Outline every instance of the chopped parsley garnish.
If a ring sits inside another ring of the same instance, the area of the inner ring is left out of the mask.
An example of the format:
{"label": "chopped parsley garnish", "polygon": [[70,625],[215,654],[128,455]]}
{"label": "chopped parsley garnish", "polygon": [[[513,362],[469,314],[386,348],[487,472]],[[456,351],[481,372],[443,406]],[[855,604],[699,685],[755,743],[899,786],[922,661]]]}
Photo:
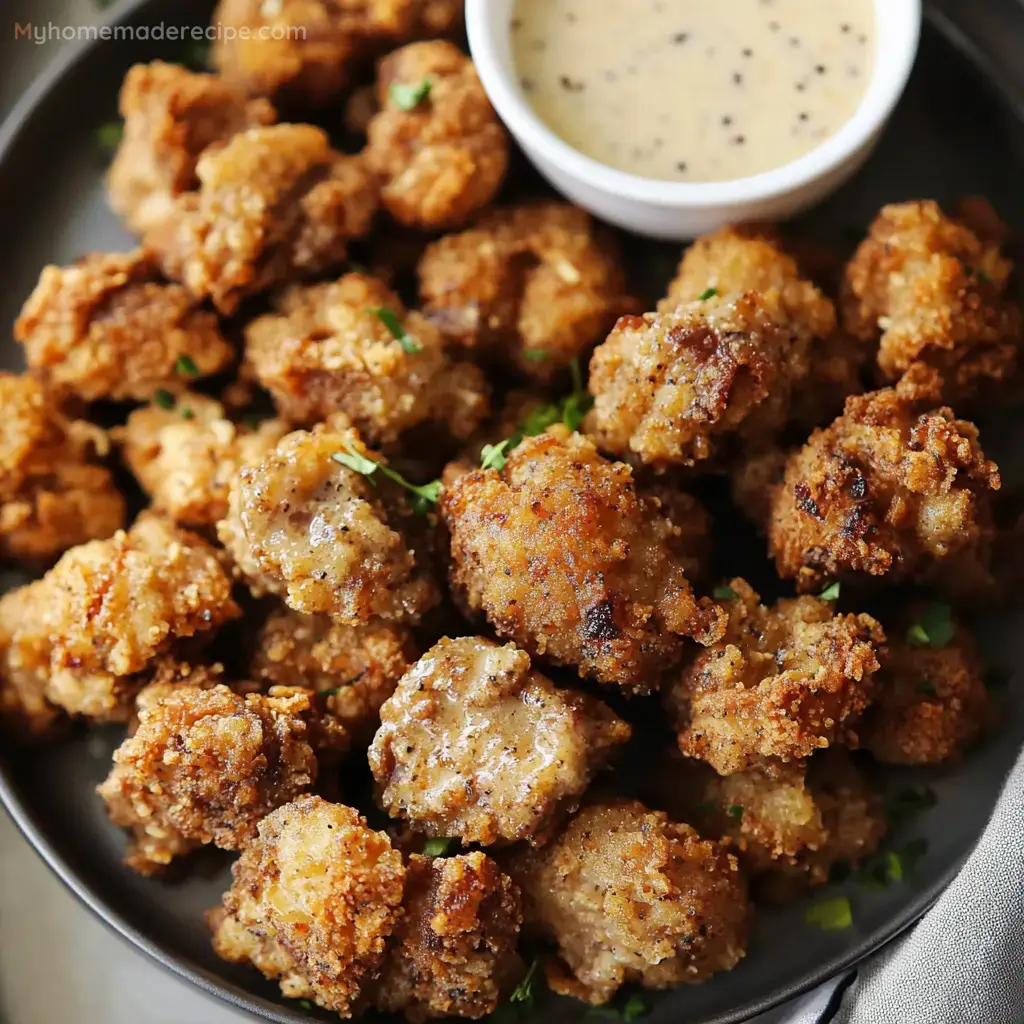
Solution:
{"label": "chopped parsley garnish", "polygon": [[510,995],[509,1002],[513,1003],[524,1004],[524,1008],[532,1008],[534,1000],[533,981],[540,963],[539,959],[535,959],[530,966],[526,974]]}
{"label": "chopped parsley garnish", "polygon": [[713,595],[717,600],[733,600],[738,598],[738,594],[729,586],[719,586],[714,588]]}
{"label": "chopped parsley garnish", "polygon": [[302,1008],[308,1010],[315,1010],[315,1004],[309,1000],[305,999],[301,999],[297,1001],[297,1005]]}
{"label": "chopped parsley garnish", "polygon": [[406,331],[402,325],[399,315],[393,310],[387,307],[374,307],[366,310],[379,319],[398,342],[406,353],[413,354],[420,352],[422,348]]}
{"label": "chopped parsley garnish", "polygon": [[398,108],[404,111],[410,111],[414,109],[427,98],[431,90],[431,82],[428,78],[424,78],[414,83],[392,83],[388,90],[390,98]]}
{"label": "chopped parsley garnish", "polygon": [[440,857],[447,853],[454,840],[451,838],[437,837],[439,838],[429,838],[425,841],[423,852],[425,856],[432,857]]}
{"label": "chopped parsley garnish", "polygon": [[573,392],[562,401],[561,418],[569,430],[574,431],[578,430],[586,414],[593,407],[593,398],[583,386],[581,373],[578,360],[574,358],[570,365],[570,369],[572,376]]}
{"label": "chopped parsley garnish", "polygon": [[820,593],[819,598],[825,601],[833,601],[838,599],[840,595],[840,582],[834,582],[827,587]]}
{"label": "chopped parsley garnish", "polygon": [[718,289],[713,287],[709,287],[702,292],[698,297],[698,301],[706,301],[709,299],[718,295]]}
{"label": "chopped parsley garnish", "polygon": [[181,355],[175,363],[175,371],[179,374],[185,376],[199,376],[199,371],[193,359],[187,355]]}
{"label": "chopped parsley garnish", "polygon": [[888,851],[885,856],[886,866],[888,879],[895,883],[902,882],[904,877],[904,870],[902,861],[900,855],[893,851]]}
{"label": "chopped parsley garnish", "polygon": [[744,808],[739,805],[730,805],[727,810],[728,815],[739,821],[743,820]]}
{"label": "chopped parsley garnish", "polygon": [[166,389],[160,388],[155,391],[153,397],[153,402],[160,408],[166,411],[174,409],[176,403],[174,395]]}
{"label": "chopped parsley garnish", "polygon": [[937,692],[934,686],[929,682],[925,680],[917,683],[916,688],[916,692],[923,695],[932,696],[936,696]]}
{"label": "chopped parsley garnish", "polygon": [[492,469],[499,471],[504,468],[507,461],[505,453],[509,445],[509,439],[496,445],[485,444],[481,450],[481,469],[485,470]]}
{"label": "chopped parsley garnish", "polygon": [[993,283],[993,279],[983,268],[978,268],[974,271],[974,275],[983,283],[989,284]]}
{"label": "chopped parsley garnish", "polygon": [[186,420],[190,420],[194,419],[194,414],[191,408],[187,407],[184,407],[180,410],[182,418]]}
{"label": "chopped parsley garnish", "polygon": [[907,641],[914,646],[930,646],[934,648],[944,648],[953,638],[955,631],[950,605],[940,602],[932,602],[922,612],[917,623],[913,624],[907,631]]}
{"label": "chopped parsley garnish", "polygon": [[414,512],[425,515],[437,503],[442,485],[440,480],[435,480],[423,485],[412,484],[396,471],[364,455],[352,446],[350,442],[346,442],[346,451],[333,453],[331,458],[349,469],[366,477],[375,485],[375,476],[378,472],[411,493],[410,503]]}
{"label": "chopped parsley garnish", "polygon": [[837,897],[832,899],[822,901],[811,906],[805,911],[805,920],[807,924],[816,926],[826,931],[835,930],[840,930],[850,927],[853,921],[851,905],[847,897]]}
{"label": "chopped parsley garnish", "polygon": [[96,140],[101,149],[109,153],[117,149],[123,139],[123,123],[119,121],[112,121],[100,125],[96,130]]}
{"label": "chopped parsley garnish", "polygon": [[633,1021],[642,1018],[649,1012],[649,1008],[644,998],[637,993],[628,998],[624,1004],[620,1007],[609,1005],[593,1007],[588,1010],[587,1017],[615,1020]]}
{"label": "chopped parsley garnish", "polygon": [[527,349],[523,354],[523,358],[530,362],[541,362],[546,360],[549,358],[549,354],[546,350],[537,348]]}
{"label": "chopped parsley garnish", "polygon": [[562,422],[571,430],[576,431],[582,423],[584,417],[593,405],[593,398],[583,387],[580,369],[577,361],[573,360],[570,366],[573,382],[573,391],[559,402],[544,404],[533,409],[523,420],[517,430],[513,432],[507,440],[506,454],[518,446],[525,438],[539,435],[555,423]]}

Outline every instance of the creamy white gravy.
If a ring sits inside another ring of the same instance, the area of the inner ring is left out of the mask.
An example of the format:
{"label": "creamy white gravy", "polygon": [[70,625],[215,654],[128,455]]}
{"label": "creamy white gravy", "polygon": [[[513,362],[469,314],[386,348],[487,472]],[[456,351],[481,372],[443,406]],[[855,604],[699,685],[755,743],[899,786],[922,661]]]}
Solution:
{"label": "creamy white gravy", "polygon": [[523,90],[539,116],[572,147],[609,166],[650,178],[691,182],[729,180],[773,169],[802,156],[835,132],[853,115],[864,93],[874,62],[874,3],[870,0],[515,0],[511,27],[514,57]]}

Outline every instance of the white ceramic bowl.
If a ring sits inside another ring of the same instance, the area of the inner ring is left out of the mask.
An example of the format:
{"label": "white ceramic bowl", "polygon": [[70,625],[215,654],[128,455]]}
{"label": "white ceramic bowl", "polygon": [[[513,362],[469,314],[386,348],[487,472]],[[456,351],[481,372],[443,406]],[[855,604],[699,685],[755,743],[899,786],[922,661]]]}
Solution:
{"label": "white ceramic bowl", "polygon": [[538,169],[558,190],[599,217],[634,232],[657,238],[686,240],[731,222],[785,219],[823,199],[851,176],[869,155],[904,88],[916,55],[920,33],[921,0],[875,0],[876,50],[874,70],[863,99],[855,114],[839,131],[809,153],[775,170],[740,179],[708,183],[675,183],[649,179],[610,168],[580,153],[552,132],[535,113],[521,90],[514,67],[510,38],[510,21],[514,0],[466,0],[468,40],[480,78],[498,114]]}

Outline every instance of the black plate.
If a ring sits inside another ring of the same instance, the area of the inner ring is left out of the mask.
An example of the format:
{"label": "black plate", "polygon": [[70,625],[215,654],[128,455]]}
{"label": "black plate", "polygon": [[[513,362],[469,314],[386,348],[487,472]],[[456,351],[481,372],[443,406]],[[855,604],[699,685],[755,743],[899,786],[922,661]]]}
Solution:
{"label": "black plate", "polygon": [[[1006,39],[1024,40],[1024,14],[1013,0],[944,1],[953,17],[974,20],[969,32],[934,10],[908,92],[869,166],[839,194],[805,220],[808,232],[852,245],[881,203],[925,196],[948,202],[967,192],[988,195],[1015,228],[1024,226],[1024,193],[1019,186],[1024,143],[1024,80]],[[0,795],[24,834],[71,890],[105,922],[157,961],[214,995],[269,1021],[302,1022],[312,1014],[285,1000],[253,971],[228,965],[213,957],[201,916],[227,886],[227,861],[216,861],[213,875],[198,875],[179,885],[146,881],[120,867],[122,836],[107,824],[93,789],[107,772],[110,752],[121,737],[116,730],[103,730],[36,754],[5,755],[0,770]],[[648,1020],[681,1024],[729,1024],[766,1010],[851,966],[915,921],[947,884],[980,834],[1024,735],[1022,679],[1016,678],[999,699],[1005,703],[1002,731],[964,765],[931,782],[940,797],[936,807],[893,831],[896,847],[917,836],[928,840],[929,852],[910,883],[869,894],[847,885],[855,910],[855,925],[844,932],[819,932],[804,926],[802,905],[760,914],[747,959],[736,970],[703,985],[667,993]],[[76,50],[32,88],[0,135],[0,235],[4,253],[0,319],[10,324],[46,262],[67,263],[83,251],[128,249],[132,242],[106,208],[102,187],[103,161],[94,139],[95,127],[115,116],[116,95],[125,70],[136,61],[180,58],[180,43],[111,41],[91,43]],[[205,24],[209,0],[152,0],[122,7],[116,15],[122,24]],[[983,623],[982,646],[990,662],[1008,665],[1019,659],[1023,621],[1004,613]],[[660,294],[676,252],[642,243],[629,248],[643,259],[645,293]],[[1010,416],[983,429],[986,449],[1002,463],[1024,438]],[[561,1002],[537,1018],[562,1021],[574,1018],[580,1005]],[[896,771],[890,783],[896,790],[921,777]],[[2,363],[20,368],[17,347],[8,342]],[[651,266],[664,267],[664,277],[651,276]]]}

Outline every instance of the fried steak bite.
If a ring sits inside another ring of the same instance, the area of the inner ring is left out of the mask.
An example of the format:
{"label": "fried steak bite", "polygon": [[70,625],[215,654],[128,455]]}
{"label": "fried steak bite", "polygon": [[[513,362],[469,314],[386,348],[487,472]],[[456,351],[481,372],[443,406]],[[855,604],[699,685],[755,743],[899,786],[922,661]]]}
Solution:
{"label": "fried steak bite", "polygon": [[622,317],[607,339],[595,350],[590,363],[589,388],[595,402],[584,426],[602,450],[661,470],[675,466],[695,466],[717,455],[727,456],[729,446],[743,450],[765,446],[788,423],[793,385],[808,375],[810,337],[795,333],[776,293],[747,293],[732,297],[691,303],[667,312]]}
{"label": "fried steak bite", "polygon": [[478,470],[456,479],[441,495],[441,512],[451,532],[450,581],[459,599],[472,611],[483,612],[499,636],[510,638],[529,653],[559,664],[576,666],[581,675],[622,686],[627,692],[644,693],[657,688],[660,676],[682,658],[686,635],[706,644],[714,642],[724,630],[724,614],[711,601],[696,598],[683,570],[686,559],[672,550],[680,533],[654,503],[638,496],[629,466],[604,460],[589,440],[558,427],[547,433],[523,440],[509,455],[502,472]]}
{"label": "fried steak bite", "polygon": [[565,972],[548,970],[549,985],[557,992],[598,1004],[609,1001],[621,985],[635,981],[655,989],[702,981],[719,971],[732,969],[744,954],[750,913],[745,884],[735,857],[713,842],[702,840],[690,826],[671,822],[664,813],[650,811],[636,800],[591,804],[579,812],[556,841],[540,849],[522,848],[509,858],[508,870],[523,892],[525,923],[556,943]]}
{"label": "fried steak bite", "polygon": [[402,1012],[414,1024],[431,1019],[453,1017],[477,1019],[491,1013],[523,967],[515,949],[522,917],[518,888],[494,861],[479,851],[441,859],[412,855],[407,862],[402,914],[388,943],[388,950],[371,998],[376,1008],[387,1013]]}
{"label": "fried steak bite", "polygon": [[144,875],[159,872],[177,855],[207,842],[232,851],[256,837],[259,820],[308,790],[317,778],[316,731],[309,724],[316,716],[308,691],[277,687],[266,696],[255,694],[243,696],[222,685],[207,689],[184,682],[165,687],[158,699],[140,703],[138,730],[115,751],[113,769],[98,789],[114,824],[130,830],[133,836],[124,862]]}
{"label": "fried steak bite", "polygon": [[379,488],[366,477],[333,458],[336,454],[355,453],[358,458],[372,458],[355,431],[324,424],[311,431],[296,431],[283,438],[258,464],[240,469],[231,483],[228,516],[217,525],[218,536],[255,593],[279,593],[291,609],[308,614],[326,613],[351,626],[364,625],[377,616],[391,621],[415,621],[438,600],[437,587],[403,535],[404,523],[413,515],[399,487],[384,479]]}
{"label": "fried steak bite", "polygon": [[981,388],[1007,380],[1015,371],[1022,339],[1020,311],[1005,293],[1013,265],[1001,256],[998,243],[980,239],[970,228],[944,215],[936,203],[927,201],[884,206],[846,270],[842,303],[843,322],[848,332],[868,342],[879,342],[877,361],[883,380],[896,381],[914,362],[923,362],[939,370],[943,378],[943,400],[953,402],[973,397]]}
{"label": "fried steak bite", "polygon": [[198,529],[212,527],[227,514],[230,483],[239,468],[260,461],[289,430],[281,420],[265,420],[254,429],[229,421],[220,402],[198,394],[183,393],[178,395],[176,405],[168,410],[154,404],[140,407],[130,414],[124,427],[114,432],[124,459],[141,486],[151,499],[153,510],[165,514],[179,524]]}
{"label": "fried steak bite", "polygon": [[873,700],[879,651],[886,638],[880,625],[868,615],[837,615],[831,604],[811,596],[780,600],[772,609],[761,604],[759,595],[743,580],[736,578],[728,586],[734,597],[723,601],[729,619],[723,638],[697,654],[666,693],[666,703],[678,730],[680,752],[706,761],[722,775],[801,759],[836,742]]}
{"label": "fried steak bite", "polygon": [[68,548],[92,539],[106,538],[124,525],[125,501],[114,484],[110,471],[96,461],[96,457],[106,454],[107,438],[103,430],[88,423],[66,419],[55,400],[34,376],[0,373],[0,407],[5,412],[0,427],[0,556],[36,562],[52,561]]}
{"label": "fried steak bite", "polygon": [[845,412],[829,426],[815,431],[804,446],[789,457],[782,480],[772,492],[768,538],[779,576],[795,580],[800,591],[817,590],[829,579],[863,580],[870,576],[885,576],[889,582],[933,582],[952,595],[982,594],[992,585],[988,565],[992,536],[991,493],[1001,487],[997,466],[985,458],[974,424],[956,418],[949,408],[938,406],[941,383],[935,371],[916,364],[896,386],[846,400]]}
{"label": "fried steak bite", "polygon": [[141,235],[165,218],[176,196],[199,187],[195,166],[201,153],[212,145],[223,143],[243,129],[275,123],[276,110],[266,99],[248,99],[245,93],[214,75],[193,73],[178,65],[156,61],[131,67],[120,91],[119,107],[124,123],[124,136],[109,169],[107,180],[109,203],[134,233]]}
{"label": "fried steak bite", "polygon": [[165,283],[153,262],[142,250],[124,254],[90,254],[68,267],[46,266],[14,326],[15,339],[24,345],[26,362],[58,396],[74,395],[86,401],[101,399],[146,401],[162,388],[174,390],[182,383],[178,367],[186,360],[191,377],[207,376],[223,370],[234,361],[234,350],[221,334],[216,315],[200,307],[194,297],[181,285]]}
{"label": "fried steak bite", "polygon": [[933,604],[931,608],[945,613],[941,618],[949,634],[921,636],[918,619],[923,609],[913,607],[891,639],[878,680],[878,698],[858,731],[862,746],[882,762],[890,764],[937,764],[957,760],[994,722],[995,713],[972,636],[962,625],[948,616],[948,607]]}
{"label": "fried steak bite", "polygon": [[613,237],[595,224],[586,211],[561,202],[540,201],[491,212],[466,231],[444,237],[428,247],[417,269],[424,312],[454,343],[503,363],[511,363],[532,377],[546,379],[584,353],[611,329],[619,315],[637,311],[637,301],[626,294],[626,284]]}
{"label": "fried steak bite", "polygon": [[232,963],[250,963],[271,980],[277,980],[285,997],[309,1000],[344,1017],[351,1016],[361,995],[371,989],[385,957],[386,942],[399,920],[406,872],[399,852],[392,849],[386,833],[371,830],[356,810],[308,795],[276,809],[259,823],[257,838],[246,845],[232,869],[233,885],[223,897],[223,907],[208,913],[216,954]]}
{"label": "fried steak bite", "polygon": [[[509,140],[488,99],[471,60],[450,42],[436,40],[410,44],[386,56],[378,63],[378,99],[381,109],[367,125],[368,142],[364,153],[368,165],[383,181],[381,199],[385,208],[398,223],[430,230],[456,229],[491,201],[504,179],[509,157]],[[422,94],[412,106],[404,95],[409,89]]]}
{"label": "fried steak bite", "polygon": [[256,319],[246,327],[246,365],[273,397],[281,415],[297,425],[313,425],[341,410],[371,443],[394,442],[403,430],[428,420],[443,422],[455,437],[467,438],[489,412],[489,388],[481,371],[469,363],[452,363],[446,355],[441,332],[417,312],[407,312],[398,296],[379,281],[366,275],[351,273],[334,282],[292,287],[277,298],[275,312]]}
{"label": "fried steak bite", "polygon": [[530,657],[511,644],[499,646],[481,637],[439,640],[400,680],[395,693],[380,709],[381,724],[369,751],[369,764],[377,783],[379,803],[393,816],[408,819],[416,829],[432,836],[458,837],[465,842],[543,841],[561,814],[572,810],[595,774],[631,735],[630,727],[601,702],[578,692],[556,689],[549,679],[531,668]]}
{"label": "fried steak bite", "polygon": [[98,721],[126,721],[135,696],[165,655],[173,654],[181,642],[194,637],[193,644],[241,613],[231,598],[231,583],[219,565],[215,550],[195,535],[179,531],[160,518],[144,514],[127,533],[119,531],[109,540],[95,541],[70,549],[43,578],[11,593],[5,600],[21,600],[35,612],[19,619],[6,655],[7,670],[39,679],[47,700],[70,713]]}
{"label": "fried steak bite", "polygon": [[350,239],[366,234],[378,206],[378,186],[360,157],[347,156],[333,149],[324,130],[306,124],[282,124],[239,132],[224,145],[204,151],[196,166],[199,190],[179,195],[167,217],[144,237],[147,245],[156,253],[166,274],[201,298],[209,297],[221,313],[233,314],[243,298],[309,274],[320,272],[344,259]]}
{"label": "fried steak bite", "polygon": [[254,679],[275,685],[302,686],[319,693],[326,693],[326,711],[343,726],[354,746],[367,747],[380,723],[380,706],[392,695],[399,680],[416,658],[416,646],[409,627],[376,619],[363,626],[350,626],[324,615],[307,615],[284,608],[272,612],[258,633],[249,672]]}

